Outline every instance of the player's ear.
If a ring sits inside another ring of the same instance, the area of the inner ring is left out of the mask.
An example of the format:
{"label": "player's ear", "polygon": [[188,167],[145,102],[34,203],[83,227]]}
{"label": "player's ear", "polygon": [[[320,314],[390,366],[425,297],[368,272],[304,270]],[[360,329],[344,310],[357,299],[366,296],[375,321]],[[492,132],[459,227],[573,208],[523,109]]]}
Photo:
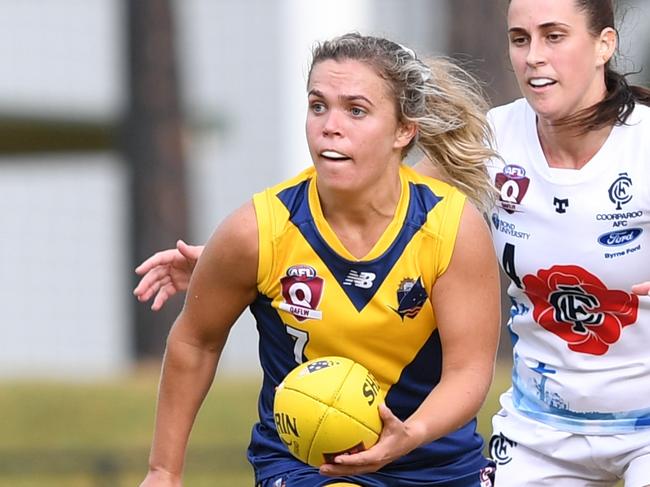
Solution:
{"label": "player's ear", "polygon": [[598,65],[604,65],[610,60],[615,53],[618,41],[618,36],[616,31],[610,27],[606,27],[601,33],[597,45],[597,59]]}
{"label": "player's ear", "polygon": [[417,124],[414,122],[407,122],[405,123],[400,123],[397,129],[395,145],[393,146],[396,148],[402,148],[406,147],[417,134]]}

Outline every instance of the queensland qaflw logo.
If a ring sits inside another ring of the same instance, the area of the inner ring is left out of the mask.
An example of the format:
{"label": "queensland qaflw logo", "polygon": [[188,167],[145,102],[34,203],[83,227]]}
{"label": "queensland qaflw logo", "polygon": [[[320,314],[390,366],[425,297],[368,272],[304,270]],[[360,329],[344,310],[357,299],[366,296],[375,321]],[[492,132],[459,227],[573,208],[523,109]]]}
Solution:
{"label": "queensland qaflw logo", "polygon": [[520,166],[514,165],[506,165],[501,173],[498,173],[495,178],[495,185],[499,193],[499,206],[509,213],[513,213],[517,210],[523,199],[528,189],[530,183],[530,179],[526,175],[525,169]]}
{"label": "queensland qaflw logo", "polygon": [[299,321],[310,319],[322,320],[322,312],[317,309],[322,296],[324,280],[317,276],[315,269],[307,265],[295,265],[287,269],[286,276],[280,279],[282,290],[282,295],[284,302],[279,303],[279,308],[290,313]]}

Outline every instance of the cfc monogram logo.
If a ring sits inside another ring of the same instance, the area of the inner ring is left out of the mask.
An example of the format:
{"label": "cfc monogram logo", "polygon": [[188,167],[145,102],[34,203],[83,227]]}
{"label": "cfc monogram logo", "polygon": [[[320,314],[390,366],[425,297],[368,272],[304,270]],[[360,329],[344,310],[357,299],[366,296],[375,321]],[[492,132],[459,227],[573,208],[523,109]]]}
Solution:
{"label": "cfc monogram logo", "polygon": [[558,322],[573,323],[572,329],[576,333],[586,335],[588,331],[586,327],[601,325],[604,319],[604,314],[590,311],[597,308],[600,304],[595,296],[586,293],[584,289],[578,285],[558,285],[557,289],[549,294],[549,303],[553,306],[555,314],[555,318]]}
{"label": "cfc monogram logo", "polygon": [[512,449],[516,447],[517,443],[509,439],[501,433],[497,435],[493,435],[489,443],[489,449],[491,458],[498,466],[508,464],[512,459],[511,455],[512,453]]}
{"label": "cfc monogram logo", "polygon": [[608,289],[597,277],[579,266],[557,265],[547,269],[540,269],[537,273],[524,276],[523,281],[525,292],[533,304],[533,316],[536,322],[548,331],[566,341],[569,349],[575,352],[596,355],[605,355],[611,346],[619,340],[625,327],[635,325],[639,303],[638,296],[619,290]]}
{"label": "cfc monogram logo", "polygon": [[622,205],[628,203],[632,198],[632,191],[631,193],[632,182],[631,178],[625,172],[619,174],[619,176],[609,188],[608,192],[610,200],[616,205],[616,210],[622,210]]}

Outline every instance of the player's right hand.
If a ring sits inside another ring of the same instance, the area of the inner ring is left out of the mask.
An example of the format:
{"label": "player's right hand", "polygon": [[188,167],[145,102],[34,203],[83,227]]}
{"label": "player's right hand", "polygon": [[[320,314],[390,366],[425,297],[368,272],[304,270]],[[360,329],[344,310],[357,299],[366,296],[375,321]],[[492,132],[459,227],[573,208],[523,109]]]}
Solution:
{"label": "player's right hand", "polygon": [[178,240],[174,249],[168,249],[155,253],[140,264],[134,271],[142,278],[134,290],[133,293],[140,302],[145,302],[154,297],[151,309],[155,311],[159,310],[169,298],[179,292],[187,290],[192,272],[204,247],[189,245],[182,240]]}

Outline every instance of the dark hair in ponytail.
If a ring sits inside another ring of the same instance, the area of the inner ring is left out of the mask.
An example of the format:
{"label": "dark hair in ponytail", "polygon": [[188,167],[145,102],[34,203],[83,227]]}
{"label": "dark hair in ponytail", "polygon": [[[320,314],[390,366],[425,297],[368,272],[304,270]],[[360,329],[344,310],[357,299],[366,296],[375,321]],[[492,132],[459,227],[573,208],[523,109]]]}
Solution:
{"label": "dark hair in ponytail", "polygon": [[[560,120],[557,124],[570,128],[574,128],[583,133],[614,124],[620,125],[625,124],[637,103],[650,106],[650,89],[640,86],[629,85],[626,79],[626,74],[622,74],[611,68],[611,60],[605,64],[605,81],[607,92],[605,98],[598,103],[573,115]],[[606,28],[611,28],[618,32],[615,26],[614,0],[573,0],[578,10],[586,14],[588,31],[594,36],[598,36]]]}

